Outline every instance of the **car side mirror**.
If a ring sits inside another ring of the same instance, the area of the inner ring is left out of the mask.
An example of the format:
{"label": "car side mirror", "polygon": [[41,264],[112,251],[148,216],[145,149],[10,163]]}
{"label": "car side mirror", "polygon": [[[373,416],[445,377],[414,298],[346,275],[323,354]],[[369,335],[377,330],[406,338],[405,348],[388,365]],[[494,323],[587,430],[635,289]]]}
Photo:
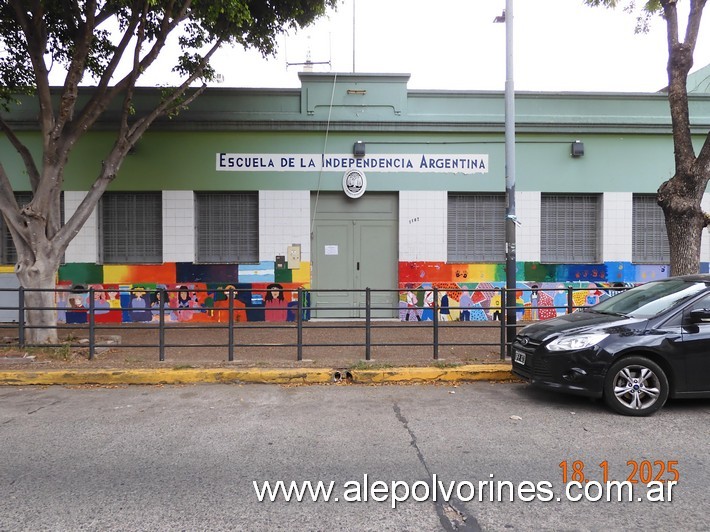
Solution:
{"label": "car side mirror", "polygon": [[690,312],[690,318],[691,322],[696,323],[710,321],[710,309],[706,308],[702,308],[700,309],[695,309]]}

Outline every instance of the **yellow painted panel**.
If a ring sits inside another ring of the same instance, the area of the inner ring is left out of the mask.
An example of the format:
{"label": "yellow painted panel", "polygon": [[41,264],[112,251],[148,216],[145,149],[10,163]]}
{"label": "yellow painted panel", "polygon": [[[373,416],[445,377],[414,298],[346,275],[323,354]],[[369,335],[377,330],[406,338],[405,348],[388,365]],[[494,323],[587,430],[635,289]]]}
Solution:
{"label": "yellow painted panel", "polygon": [[311,278],[310,262],[300,262],[300,268],[292,270],[292,283],[304,283],[305,287],[309,287]]}

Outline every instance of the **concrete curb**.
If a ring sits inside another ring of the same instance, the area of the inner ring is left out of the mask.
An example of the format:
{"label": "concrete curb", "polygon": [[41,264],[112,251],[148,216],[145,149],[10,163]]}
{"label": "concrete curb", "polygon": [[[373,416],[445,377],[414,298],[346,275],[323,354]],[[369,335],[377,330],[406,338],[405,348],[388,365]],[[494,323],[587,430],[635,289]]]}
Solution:
{"label": "concrete curb", "polygon": [[348,370],[323,368],[289,368],[277,369],[255,368],[236,369],[224,368],[155,369],[113,370],[62,370],[32,371],[28,370],[0,371],[0,385],[106,385],[129,384],[155,385],[162,384],[235,383],[288,384],[321,384],[344,381],[360,384],[404,383],[490,381],[513,380],[510,364],[482,364],[447,368],[429,367],[412,367],[377,369]]}

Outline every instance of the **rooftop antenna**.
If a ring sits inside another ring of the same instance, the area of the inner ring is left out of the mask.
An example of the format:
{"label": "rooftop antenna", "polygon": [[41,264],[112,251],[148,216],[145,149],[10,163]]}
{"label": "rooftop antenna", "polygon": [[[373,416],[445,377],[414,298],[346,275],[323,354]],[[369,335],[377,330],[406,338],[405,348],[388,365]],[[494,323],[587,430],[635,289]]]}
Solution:
{"label": "rooftop antenna", "polygon": [[[309,34],[308,39],[308,45],[306,53],[306,57],[305,61],[301,62],[286,62],[286,68],[293,66],[303,66],[303,72],[309,72],[313,71],[313,65],[326,65],[331,66],[331,60],[325,61],[312,61],[311,56],[311,37]],[[330,37],[329,33],[329,57],[330,55]]]}

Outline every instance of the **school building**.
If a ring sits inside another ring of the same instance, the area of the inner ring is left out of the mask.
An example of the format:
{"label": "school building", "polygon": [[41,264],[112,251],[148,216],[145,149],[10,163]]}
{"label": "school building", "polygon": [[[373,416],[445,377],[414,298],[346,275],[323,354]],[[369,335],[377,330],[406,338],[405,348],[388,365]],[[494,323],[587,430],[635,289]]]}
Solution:
{"label": "school building", "polygon": [[[505,194],[504,93],[487,91],[408,90],[406,74],[354,74],[302,72],[300,89],[252,89],[210,88],[177,117],[158,120],[127,157],[118,176],[87,223],[68,248],[57,278],[58,285],[107,288],[96,308],[151,307],[158,303],[150,290],[163,287],[173,290],[171,320],[215,320],[214,308],[225,302],[215,289],[233,287],[246,308],[239,320],[291,320],[296,287],[311,289],[312,317],[327,317],[329,312],[318,307],[348,306],[351,318],[364,317],[364,288],[398,290],[373,294],[373,305],[392,308],[375,314],[402,320],[431,319],[429,292],[435,287],[446,294],[450,319],[492,320],[498,292],[475,292],[505,285]],[[517,275],[522,318],[531,304],[563,306],[564,287],[599,288],[579,296],[592,303],[617,283],[637,283],[667,276],[669,256],[662,211],[655,203],[656,188],[675,173],[671,127],[666,93],[516,93],[516,147]],[[63,198],[64,218],[70,217],[90,187],[113,140],[117,116],[110,111],[73,151],[66,171]],[[691,119],[699,148],[710,128],[710,70],[706,67],[689,77]],[[40,149],[35,100],[28,99],[5,116],[32,148]],[[0,155],[21,202],[29,190],[19,157],[3,138]],[[18,285],[11,268],[15,254],[4,226],[0,286]],[[138,116],[161,97],[159,89],[138,89],[135,109]],[[152,313],[106,312],[105,321],[149,321]],[[710,247],[702,242],[702,269],[708,271]],[[531,317],[550,318],[557,309],[546,309]],[[318,293],[328,288],[354,291]]]}

